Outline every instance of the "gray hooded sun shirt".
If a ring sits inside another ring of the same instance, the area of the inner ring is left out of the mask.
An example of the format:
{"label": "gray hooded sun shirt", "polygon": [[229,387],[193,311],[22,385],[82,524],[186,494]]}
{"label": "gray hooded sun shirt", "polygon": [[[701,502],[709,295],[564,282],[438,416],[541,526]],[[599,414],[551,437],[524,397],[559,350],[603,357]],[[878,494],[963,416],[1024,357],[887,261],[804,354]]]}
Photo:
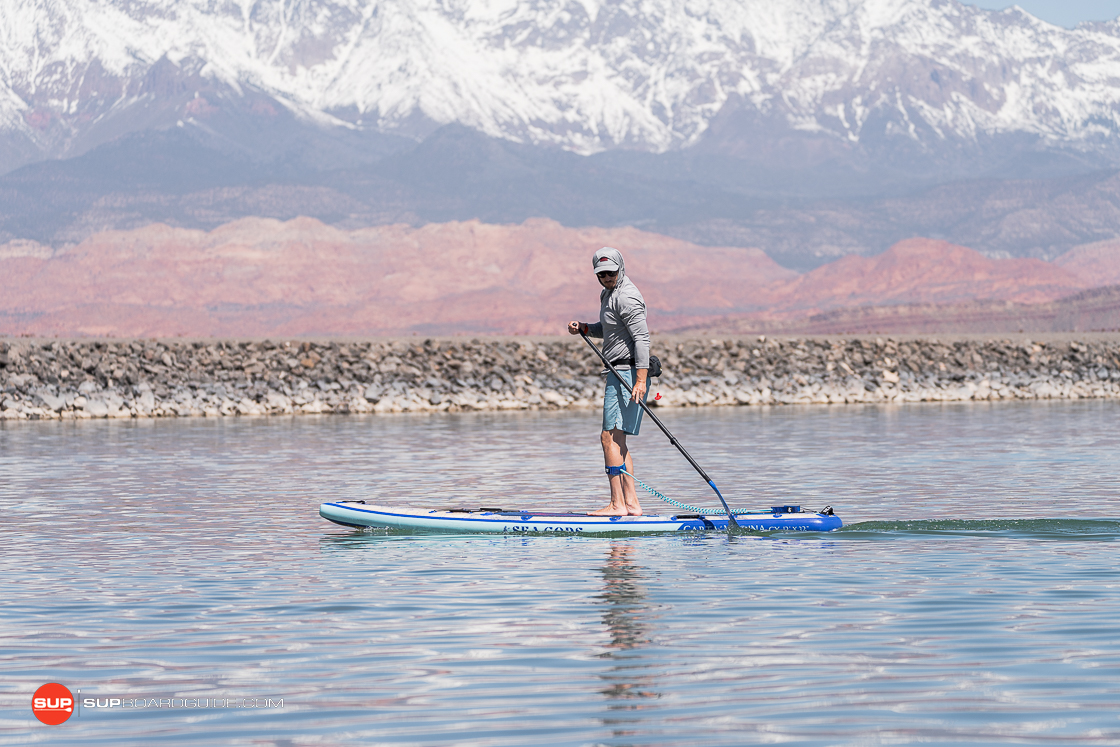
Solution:
{"label": "gray hooded sun shirt", "polygon": [[603,354],[611,362],[633,358],[635,368],[644,369],[649,367],[650,337],[646,320],[646,308],[643,296],[632,281],[626,277],[624,261],[619,251],[609,247],[605,247],[594,254],[593,262],[596,267],[600,258],[605,257],[619,266],[618,278],[614,289],[602,289],[601,296],[600,322],[589,325],[589,336],[603,339]]}

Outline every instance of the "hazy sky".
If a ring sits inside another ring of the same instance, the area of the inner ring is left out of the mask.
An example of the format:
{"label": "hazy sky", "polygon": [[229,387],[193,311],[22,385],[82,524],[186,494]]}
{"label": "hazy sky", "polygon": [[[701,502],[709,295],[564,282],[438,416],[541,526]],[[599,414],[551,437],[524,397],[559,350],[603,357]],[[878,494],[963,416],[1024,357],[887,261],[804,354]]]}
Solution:
{"label": "hazy sky", "polygon": [[1000,0],[962,0],[967,4],[975,5],[982,8],[1001,9],[1017,5],[1038,18],[1060,26],[1071,27],[1082,21],[1091,20],[1111,20],[1120,15],[1120,0],[1018,0],[1018,2],[1007,2]]}

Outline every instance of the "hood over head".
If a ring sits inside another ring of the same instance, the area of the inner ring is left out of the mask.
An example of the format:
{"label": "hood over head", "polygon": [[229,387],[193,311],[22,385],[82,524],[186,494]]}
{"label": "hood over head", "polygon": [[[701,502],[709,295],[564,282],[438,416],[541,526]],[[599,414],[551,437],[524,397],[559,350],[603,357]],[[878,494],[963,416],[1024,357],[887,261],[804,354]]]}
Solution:
{"label": "hood over head", "polygon": [[609,247],[603,247],[593,255],[593,267],[596,274],[601,271],[618,271],[618,277],[615,288],[620,288],[625,278],[625,267],[624,260],[620,252],[616,249]]}

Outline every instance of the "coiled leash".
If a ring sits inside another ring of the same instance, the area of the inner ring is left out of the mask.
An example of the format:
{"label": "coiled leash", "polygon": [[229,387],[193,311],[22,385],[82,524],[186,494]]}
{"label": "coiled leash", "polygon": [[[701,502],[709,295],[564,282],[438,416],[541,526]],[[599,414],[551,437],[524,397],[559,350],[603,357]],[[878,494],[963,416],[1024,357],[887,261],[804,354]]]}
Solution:
{"label": "coiled leash", "polygon": [[[621,465],[614,467],[606,466],[606,472],[609,476],[622,475],[628,475],[639,485],[652,495],[669,504],[678,508],[703,515],[726,515],[727,511],[721,509],[703,508],[684,504],[667,497],[643,482],[625,469],[625,465]],[[749,512],[746,510],[734,510],[734,514],[744,514]]]}
{"label": "coiled leash", "polygon": [[[643,399],[636,399],[637,403],[667,437],[672,445],[680,452],[716,494],[725,510],[721,513],[728,515],[728,529],[729,535],[742,530],[726,501],[712,480],[653,412],[649,408]],[[593,344],[585,332],[581,329],[578,333],[626,389],[633,396],[633,387],[619,375],[617,370],[598,347]]]}

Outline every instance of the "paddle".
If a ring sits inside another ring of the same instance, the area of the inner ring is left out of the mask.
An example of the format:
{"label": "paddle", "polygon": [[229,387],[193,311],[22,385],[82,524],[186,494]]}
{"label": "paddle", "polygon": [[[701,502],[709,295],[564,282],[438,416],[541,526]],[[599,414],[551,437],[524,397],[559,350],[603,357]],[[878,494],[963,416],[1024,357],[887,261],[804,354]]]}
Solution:
{"label": "paddle", "polygon": [[[740,531],[741,529],[724,498],[714,483],[700,466],[652,411],[643,400],[638,398],[637,402],[645,412],[668,438],[671,444],[677,448],[699,474],[715,492],[727,514],[729,519],[728,532],[733,530]],[[632,395],[634,389],[625,379],[620,376],[615,368],[598,347],[593,344],[584,331],[579,330],[579,334],[598,356],[607,367]]]}

